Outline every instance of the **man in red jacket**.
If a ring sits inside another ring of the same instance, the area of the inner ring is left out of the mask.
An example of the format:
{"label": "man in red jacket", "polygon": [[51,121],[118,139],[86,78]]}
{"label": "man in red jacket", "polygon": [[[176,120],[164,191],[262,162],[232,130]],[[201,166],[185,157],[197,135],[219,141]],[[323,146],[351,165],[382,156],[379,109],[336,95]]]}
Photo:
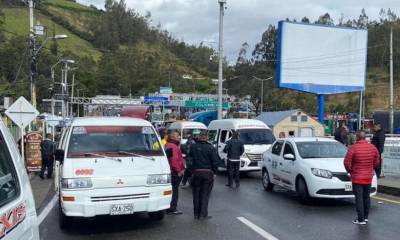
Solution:
{"label": "man in red jacket", "polygon": [[185,168],[185,165],[183,156],[179,146],[180,144],[180,135],[178,131],[174,131],[169,134],[165,148],[170,149],[172,154],[169,158],[169,162],[171,171],[171,176],[172,190],[173,190],[171,203],[170,208],[167,212],[169,214],[179,215],[183,213],[177,209],[178,200],[179,196],[179,186],[182,180]]}
{"label": "man in red jacket", "polygon": [[355,224],[365,225],[368,221],[368,216],[370,205],[370,192],[374,169],[379,166],[380,159],[380,155],[375,146],[369,143],[365,139],[365,131],[358,131],[356,135],[357,139],[356,143],[349,148],[344,161],[344,164],[347,171],[351,176],[353,187],[353,191],[355,195],[356,209],[358,216],[359,217],[352,222]]}

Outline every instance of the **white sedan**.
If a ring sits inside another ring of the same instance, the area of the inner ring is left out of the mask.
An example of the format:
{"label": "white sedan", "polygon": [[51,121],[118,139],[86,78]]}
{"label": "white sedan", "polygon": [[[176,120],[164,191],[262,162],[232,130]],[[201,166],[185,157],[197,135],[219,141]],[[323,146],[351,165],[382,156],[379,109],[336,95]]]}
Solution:
{"label": "white sedan", "polygon": [[[332,139],[324,138],[290,138],[277,140],[269,150],[263,154],[262,169],[262,182],[265,190],[271,191],[274,185],[278,185],[289,190],[297,192],[301,202],[305,203],[309,202],[312,198],[354,198],[350,176],[346,172],[343,162],[347,151],[346,147],[340,143]],[[374,174],[371,189],[371,195],[375,195],[377,188],[377,180]]]}

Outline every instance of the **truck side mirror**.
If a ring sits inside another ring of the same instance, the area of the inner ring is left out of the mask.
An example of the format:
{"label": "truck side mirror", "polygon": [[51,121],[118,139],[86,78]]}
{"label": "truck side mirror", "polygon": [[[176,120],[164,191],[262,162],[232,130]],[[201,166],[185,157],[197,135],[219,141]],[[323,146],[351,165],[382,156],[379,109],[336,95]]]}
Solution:
{"label": "truck side mirror", "polygon": [[65,154],[64,150],[60,149],[56,149],[55,154],[55,160],[61,162],[59,163],[63,163],[64,159],[64,154]]}

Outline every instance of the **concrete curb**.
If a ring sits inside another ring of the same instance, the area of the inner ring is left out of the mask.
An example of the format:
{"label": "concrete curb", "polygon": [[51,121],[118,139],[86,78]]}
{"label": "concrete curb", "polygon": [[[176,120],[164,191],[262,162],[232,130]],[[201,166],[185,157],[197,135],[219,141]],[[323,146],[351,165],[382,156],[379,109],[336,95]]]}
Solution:
{"label": "concrete curb", "polygon": [[378,185],[378,193],[382,193],[386,194],[400,197],[400,188],[391,187],[383,185]]}

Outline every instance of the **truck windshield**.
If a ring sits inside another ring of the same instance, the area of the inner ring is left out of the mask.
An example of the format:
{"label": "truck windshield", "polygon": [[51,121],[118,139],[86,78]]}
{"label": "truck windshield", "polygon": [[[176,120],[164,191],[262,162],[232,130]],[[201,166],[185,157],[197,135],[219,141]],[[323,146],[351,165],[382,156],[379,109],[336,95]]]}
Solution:
{"label": "truck windshield", "polygon": [[343,145],[337,142],[297,142],[296,144],[300,155],[303,159],[312,158],[344,158],[347,151],[347,148]]}
{"label": "truck windshield", "polygon": [[240,129],[239,131],[238,129],[240,139],[245,145],[258,144],[272,144],[275,140],[275,139],[271,130],[267,129]]}
{"label": "truck windshield", "polygon": [[159,156],[163,155],[162,148],[154,131],[151,127],[143,126],[145,127],[131,126],[91,126],[79,127],[79,126],[72,129],[71,137],[69,142],[68,155],[69,158],[79,158],[92,157],[87,154],[100,154],[110,156],[120,156],[122,152],[139,154],[145,156]]}
{"label": "truck windshield", "polygon": [[183,128],[182,135],[182,139],[187,139],[189,134],[191,134],[193,137],[193,133],[196,129],[196,131],[204,131],[204,129],[196,128],[185,128],[184,130]]}

